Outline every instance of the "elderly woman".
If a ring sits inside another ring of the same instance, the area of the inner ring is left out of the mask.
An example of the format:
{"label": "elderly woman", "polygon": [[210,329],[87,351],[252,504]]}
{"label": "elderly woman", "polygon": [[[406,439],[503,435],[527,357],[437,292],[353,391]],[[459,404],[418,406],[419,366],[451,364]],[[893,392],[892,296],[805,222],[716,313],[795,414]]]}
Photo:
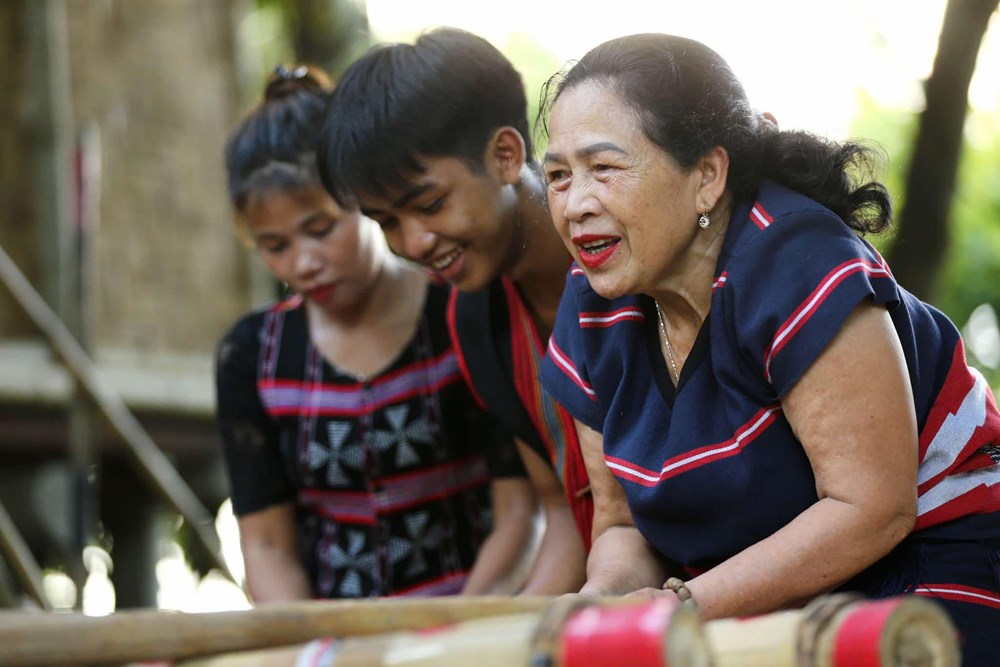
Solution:
{"label": "elderly woman", "polygon": [[[723,58],[697,41],[654,33],[621,38],[596,47],[550,87],[548,152],[543,160],[553,221],[574,259],[541,375],[546,388],[574,415],[595,496],[594,538],[584,593],[693,596],[706,618],[761,613],[796,605],[832,589],[853,590],[876,598],[909,592],[939,598],[964,636],[966,664],[996,664],[1000,651],[989,637],[1000,625],[1000,416],[982,375],[967,366],[960,334],[945,316],[898,286],[885,262],[860,235],[888,228],[892,211],[885,187],[865,177],[871,156],[861,144],[834,144],[802,132],[783,132],[750,107],[741,85]],[[666,581],[669,562],[683,567],[690,579]]]}

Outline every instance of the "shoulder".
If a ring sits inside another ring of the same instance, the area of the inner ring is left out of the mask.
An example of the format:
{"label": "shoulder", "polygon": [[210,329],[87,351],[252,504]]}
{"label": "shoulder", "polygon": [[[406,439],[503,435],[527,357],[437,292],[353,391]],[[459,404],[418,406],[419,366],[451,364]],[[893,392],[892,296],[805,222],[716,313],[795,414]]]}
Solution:
{"label": "shoulder", "polygon": [[831,235],[846,239],[857,238],[853,231],[833,212],[816,201],[773,182],[764,181],[754,197],[745,199],[736,205],[724,253],[734,256],[743,256],[755,252],[765,252],[776,245],[792,240]]}
{"label": "shoulder", "polygon": [[283,326],[286,313],[298,313],[301,309],[302,301],[299,297],[294,298],[266,305],[252,310],[245,314],[236,321],[221,338],[218,344],[218,350],[220,357],[225,350],[235,348],[244,353],[251,353],[257,350],[270,322],[280,320]]}
{"label": "shoulder", "polygon": [[876,250],[858,235],[837,215],[814,200],[772,182],[763,182],[755,197],[737,204],[722,254],[720,269],[725,272],[727,286],[751,280],[758,285],[769,275],[782,282],[801,273],[811,274],[818,270],[831,271],[843,262],[860,261],[880,273],[889,271]]}

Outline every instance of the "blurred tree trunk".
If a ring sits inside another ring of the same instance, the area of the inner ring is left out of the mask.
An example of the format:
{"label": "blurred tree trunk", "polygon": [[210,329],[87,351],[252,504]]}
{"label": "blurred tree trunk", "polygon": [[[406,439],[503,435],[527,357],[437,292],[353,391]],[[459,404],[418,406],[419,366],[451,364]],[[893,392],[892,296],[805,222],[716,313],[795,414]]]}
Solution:
{"label": "blurred tree trunk", "polygon": [[369,26],[364,2],[356,0],[290,0],[285,4],[288,19],[289,31],[295,56],[298,61],[322,66],[333,74],[337,74],[364,51],[370,45]]}
{"label": "blurred tree trunk", "polygon": [[925,85],[925,109],[920,118],[919,127],[906,184],[905,203],[899,218],[897,237],[891,249],[889,262],[899,283],[925,301],[932,298],[936,277],[945,255],[948,242],[948,218],[954,192],[963,140],[963,130],[967,109],[968,90],[982,40],[992,15],[998,6],[998,0],[948,0],[932,72]]}

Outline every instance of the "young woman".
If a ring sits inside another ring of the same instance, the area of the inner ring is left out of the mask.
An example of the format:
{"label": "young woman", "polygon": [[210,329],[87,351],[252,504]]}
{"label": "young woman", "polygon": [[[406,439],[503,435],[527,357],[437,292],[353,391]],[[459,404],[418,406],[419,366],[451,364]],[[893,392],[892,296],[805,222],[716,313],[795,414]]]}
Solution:
{"label": "young woman", "polygon": [[218,416],[240,530],[249,591],[256,602],[307,597],[355,597],[515,591],[514,575],[531,537],[535,500],[511,442],[499,433],[465,385],[446,327],[447,290],[429,278],[428,273],[391,254],[376,223],[361,215],[355,204],[338,205],[321,186],[316,173],[314,146],[329,95],[328,81],[320,71],[302,67],[291,70],[280,68],[266,88],[264,101],[237,126],[226,146],[229,188],[238,227],[272,274],[295,294],[291,298],[243,317],[220,342],[217,361]]}
{"label": "young woman", "polygon": [[[1000,665],[995,633],[1000,624],[1000,413],[987,383],[966,361],[960,334],[946,316],[899,287],[881,256],[860,235],[885,229],[892,218],[888,192],[866,171],[872,155],[859,143],[832,143],[802,132],[785,132],[752,109],[738,80],[723,59],[703,44],[681,37],[652,34],[615,39],[592,50],[555,83],[544,166],[553,221],[574,259],[541,379],[576,419],[598,506],[586,594],[629,593],[694,599],[705,618],[757,614],[785,608],[838,588],[877,598],[909,593],[936,598],[950,614],[962,637],[965,665]],[[664,560],[685,566],[689,582],[667,577]]]}

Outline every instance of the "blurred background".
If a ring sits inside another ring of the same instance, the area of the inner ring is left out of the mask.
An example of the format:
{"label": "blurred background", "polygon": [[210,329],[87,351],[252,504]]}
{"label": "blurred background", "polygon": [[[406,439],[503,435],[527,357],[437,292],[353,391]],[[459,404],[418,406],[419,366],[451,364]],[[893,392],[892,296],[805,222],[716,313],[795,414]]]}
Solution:
{"label": "blurred background", "polygon": [[245,608],[238,546],[213,418],[212,356],[216,340],[241,313],[276,297],[277,287],[233,234],[223,171],[222,146],[228,131],[255,102],[267,73],[279,62],[311,62],[337,73],[375,42],[409,40],[426,28],[452,24],[482,34],[508,55],[524,75],[534,113],[540,86],[548,77],[601,41],[634,32],[674,32],[705,41],[731,62],[756,107],[775,113],[782,127],[877,141],[889,155],[884,176],[896,198],[897,226],[892,235],[877,240],[903,286],[945,311],[964,331],[970,359],[997,388],[1000,383],[1000,31],[996,0],[722,0],[601,3],[590,8],[540,1],[364,0],[0,0],[0,555],[0,607],[43,606],[101,614],[135,606],[195,611]]}

